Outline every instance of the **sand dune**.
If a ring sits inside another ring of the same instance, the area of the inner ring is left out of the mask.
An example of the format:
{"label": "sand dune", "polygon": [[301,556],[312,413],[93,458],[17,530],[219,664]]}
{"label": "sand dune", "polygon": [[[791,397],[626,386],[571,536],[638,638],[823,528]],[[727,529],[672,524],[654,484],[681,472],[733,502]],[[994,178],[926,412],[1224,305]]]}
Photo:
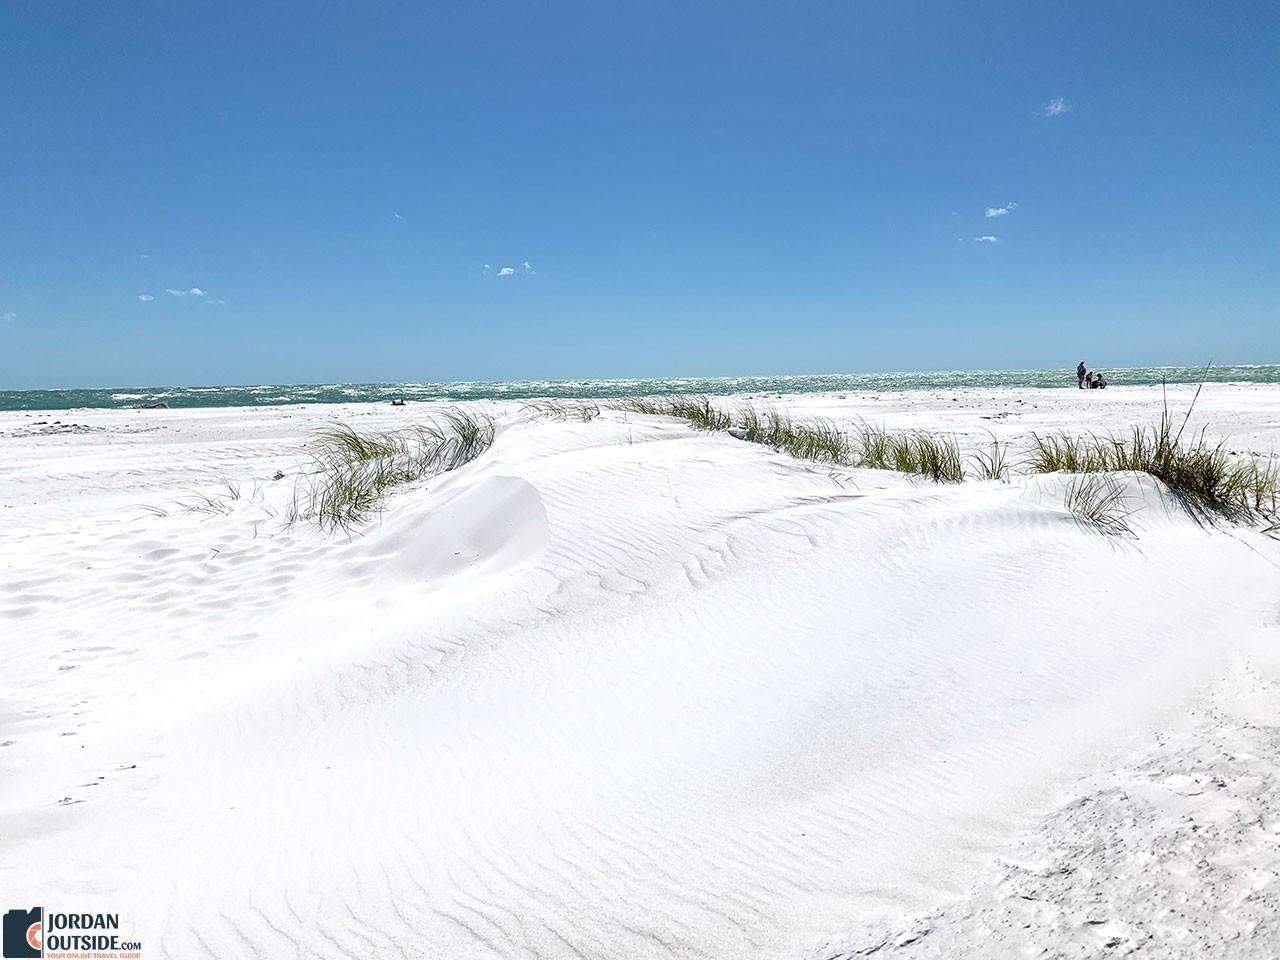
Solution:
{"label": "sand dune", "polygon": [[[1034,943],[1085,956],[1118,936],[1126,949],[1233,943],[1271,956],[1280,943],[1240,885],[1274,903],[1279,861],[1275,831],[1227,828],[1274,806],[1276,709],[1280,545],[1253,531],[1201,527],[1146,477],[1125,477],[1136,539],[1103,538],[1063,510],[1061,476],[935,487],[879,471],[833,471],[670,420],[609,412],[593,422],[550,422],[498,405],[496,443],[474,464],[395,494],[378,520],[344,537],[280,523],[311,430],[330,417],[383,427],[431,412],[426,406],[76,413],[90,433],[34,433],[25,414],[0,416],[0,574],[5,670],[0,682],[0,879],[23,900],[120,911],[155,957],[852,957],[877,947],[901,956],[1022,956]],[[978,442],[988,428],[1012,438],[1071,417],[1091,426],[1149,422],[1158,389],[1085,396],[1032,391],[916,397],[782,399],[798,415],[874,416],[891,426],[934,424]],[[1230,417],[1248,444],[1276,446],[1280,389],[1206,389],[1205,413]],[[1197,860],[1235,856],[1215,867],[1223,895],[1151,930],[1138,930]],[[1194,807],[1220,828],[1213,850],[1182,844],[1179,768],[1226,783]],[[1136,780],[1153,786],[1130,819],[1105,806]],[[1197,755],[1207,729],[1257,760]],[[209,513],[181,509],[196,491],[221,500]],[[1050,867],[1064,859],[1086,865],[1066,883]],[[1042,907],[1019,898],[1037,876]],[[1081,820],[1079,797],[1106,812]],[[1100,919],[1097,903],[1127,904]],[[1209,910],[1236,912],[1216,928]]]}

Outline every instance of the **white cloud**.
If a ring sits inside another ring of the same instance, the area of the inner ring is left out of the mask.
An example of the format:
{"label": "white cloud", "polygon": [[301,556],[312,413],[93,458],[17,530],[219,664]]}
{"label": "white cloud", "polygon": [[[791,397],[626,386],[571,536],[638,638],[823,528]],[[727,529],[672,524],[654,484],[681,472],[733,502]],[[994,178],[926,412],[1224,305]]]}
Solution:
{"label": "white cloud", "polygon": [[985,209],[985,218],[994,218],[1004,216],[1016,210],[1017,204],[1011,202],[1002,207],[989,207]]}
{"label": "white cloud", "polygon": [[150,255],[145,253],[139,255],[139,259],[145,260],[150,259]]}
{"label": "white cloud", "polygon": [[998,238],[991,235],[982,235],[974,238],[975,241],[979,242],[994,243],[998,242]]}
{"label": "white cloud", "polygon": [[397,221],[401,221],[404,219],[403,216],[396,212],[393,212],[393,219]]}
{"label": "white cloud", "polygon": [[148,294],[138,294],[138,300],[144,302],[151,302],[156,298],[152,295]]}
{"label": "white cloud", "polygon": [[203,302],[210,304],[221,305],[225,305],[226,301],[221,299],[206,298]]}
{"label": "white cloud", "polygon": [[205,291],[198,287],[193,287],[185,290],[166,288],[165,292],[173,296],[182,297],[190,295],[197,297],[201,297],[205,296]]}
{"label": "white cloud", "polygon": [[1064,98],[1060,96],[1050,101],[1044,108],[1044,114],[1051,117],[1060,115],[1064,113],[1071,112],[1072,106],[1066,102]]}
{"label": "white cloud", "polygon": [[495,270],[491,265],[487,263],[483,265],[483,272],[486,276],[491,275],[501,278],[505,278],[520,275],[536,275],[536,271],[530,261],[525,260],[521,262],[519,267],[505,266],[501,266]]}
{"label": "white cloud", "polygon": [[6,311],[4,312],[0,312],[0,322],[9,323],[15,323],[18,319],[16,312]]}

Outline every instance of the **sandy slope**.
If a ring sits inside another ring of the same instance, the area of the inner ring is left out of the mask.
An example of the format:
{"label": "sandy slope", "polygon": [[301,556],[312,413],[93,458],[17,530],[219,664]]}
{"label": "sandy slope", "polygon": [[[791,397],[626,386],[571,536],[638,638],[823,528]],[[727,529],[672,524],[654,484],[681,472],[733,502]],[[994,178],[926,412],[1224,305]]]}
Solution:
{"label": "sandy slope", "polygon": [[[1098,955],[1122,949],[1176,957],[1229,942],[1260,957],[1277,952],[1276,755],[1280,545],[1251,531],[1201,529],[1146,480],[1129,479],[1138,540],[1120,541],[1083,530],[1061,509],[1062,478],[933,488],[875,472],[832,473],[723,436],[696,435],[675,421],[610,414],[590,423],[536,421],[505,407],[496,445],[475,464],[395,496],[380,521],[345,539],[279,523],[308,433],[327,417],[384,426],[427,413],[427,407],[0,414],[0,629],[5,633],[0,699],[0,881],[20,902],[116,910],[135,921],[149,956],[713,957],[950,956]],[[1085,428],[1149,421],[1159,390],[1021,392],[780,399],[801,415],[869,416],[891,426],[940,424],[977,443],[989,428],[1011,437],[1066,421]],[[1216,386],[1201,402],[1252,450],[1280,446],[1280,389]],[[229,478],[242,493],[214,515],[175,508]],[[54,418],[89,426],[88,433],[49,433]]]}
{"label": "sandy slope", "polygon": [[1280,795],[1280,665],[1274,645],[1260,654],[1265,670],[1239,659],[1186,716],[1150,738],[1137,738],[1119,759],[1073,785],[1040,823],[1001,853],[969,895],[938,913],[886,934],[860,938],[862,946],[837,955],[850,958],[877,947],[881,957],[946,958],[978,954],[988,956],[1082,957],[1105,956],[1273,958],[1280,938]]}

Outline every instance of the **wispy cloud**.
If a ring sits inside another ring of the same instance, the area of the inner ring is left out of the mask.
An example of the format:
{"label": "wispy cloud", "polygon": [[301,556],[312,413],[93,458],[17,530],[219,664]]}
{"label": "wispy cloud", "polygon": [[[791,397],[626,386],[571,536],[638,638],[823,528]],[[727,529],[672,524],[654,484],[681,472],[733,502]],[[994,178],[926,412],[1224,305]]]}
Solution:
{"label": "wispy cloud", "polygon": [[1000,207],[989,207],[985,209],[985,218],[993,218],[1005,216],[1017,209],[1017,203],[1012,202]]}
{"label": "wispy cloud", "polygon": [[149,294],[138,294],[138,300],[144,302],[150,302],[154,301],[155,297]]}
{"label": "wispy cloud", "polygon": [[500,279],[520,275],[536,275],[536,271],[530,261],[524,259],[519,267],[503,266],[496,269],[490,264],[484,264],[482,272],[486,276],[495,276]]}
{"label": "wispy cloud", "polygon": [[1051,117],[1058,116],[1072,111],[1072,107],[1063,97],[1059,96],[1049,102],[1044,109],[1044,114]]}
{"label": "wispy cloud", "polygon": [[998,242],[998,238],[996,236],[988,235],[974,237],[975,242],[994,243]]}
{"label": "wispy cloud", "polygon": [[220,305],[225,305],[226,301],[222,299],[217,299],[209,298],[202,301],[209,304]]}
{"label": "wispy cloud", "polygon": [[139,255],[139,259],[146,260],[150,259],[150,255],[144,253]]}
{"label": "wispy cloud", "polygon": [[397,212],[393,212],[392,216],[395,221],[401,221],[405,218]]}
{"label": "wispy cloud", "polygon": [[193,287],[188,289],[178,289],[166,288],[165,292],[173,296],[182,297],[188,296],[201,297],[205,296],[205,291],[198,287]]}
{"label": "wispy cloud", "polygon": [[0,313],[0,322],[7,323],[12,323],[17,322],[18,316],[15,312],[5,311]]}

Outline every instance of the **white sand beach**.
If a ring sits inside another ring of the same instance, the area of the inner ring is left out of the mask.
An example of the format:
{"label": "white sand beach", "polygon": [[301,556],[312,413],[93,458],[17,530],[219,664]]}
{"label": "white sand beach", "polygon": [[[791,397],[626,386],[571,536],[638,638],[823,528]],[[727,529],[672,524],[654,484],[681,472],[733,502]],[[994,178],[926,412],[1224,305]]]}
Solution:
{"label": "white sand beach", "polygon": [[[1060,474],[938,486],[891,472],[821,466],[672,419],[608,410],[589,422],[536,417],[516,403],[473,405],[496,418],[496,442],[472,464],[392,493],[376,520],[343,534],[282,522],[316,430],[335,421],[384,430],[431,418],[438,404],[0,413],[0,887],[29,901],[119,912],[151,957],[570,958],[1277,957],[1280,949],[1280,542],[1251,527],[1197,522],[1148,476],[1124,475],[1133,537],[1103,536],[1066,512]],[[994,435],[1019,449],[1033,431],[1107,432],[1155,422],[1165,401],[1161,388],[1115,386],[1105,391],[997,389],[756,397],[794,415],[954,433],[967,451]],[[1207,384],[1190,420],[1244,453],[1280,452],[1280,385]],[[1184,411],[1196,387],[1175,386],[1166,400]]]}

